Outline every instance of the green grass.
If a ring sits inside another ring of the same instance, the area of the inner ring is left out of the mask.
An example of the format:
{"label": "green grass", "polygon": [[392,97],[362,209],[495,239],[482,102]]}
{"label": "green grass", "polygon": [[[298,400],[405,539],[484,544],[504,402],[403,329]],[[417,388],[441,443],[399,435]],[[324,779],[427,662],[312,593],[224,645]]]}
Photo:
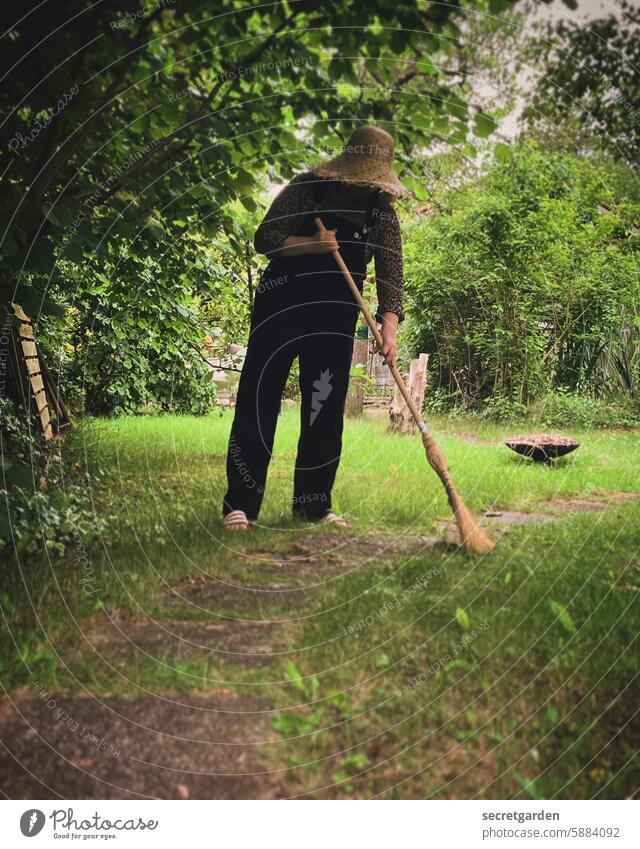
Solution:
{"label": "green grass", "polygon": [[[218,537],[220,506],[225,487],[224,462],[230,413],[197,419],[187,417],[133,418],[97,423],[87,432],[85,443],[91,454],[90,475],[98,468],[107,476],[110,503],[119,491],[122,521],[149,537],[157,536],[159,544],[196,532],[205,540],[209,531]],[[559,495],[585,495],[613,490],[640,491],[640,454],[635,433],[610,431],[566,432],[584,442],[579,451],[552,467],[539,466],[517,457],[500,443],[513,432],[513,427],[442,420],[433,420],[433,430],[444,449],[454,478],[468,505],[476,510],[498,507],[525,507],[535,501]],[[437,518],[449,512],[442,487],[426,462],[420,439],[402,438],[386,433],[385,421],[369,418],[359,422],[347,422],[342,461],[335,493],[336,506],[356,522],[372,523],[391,528],[419,527],[428,530]],[[297,412],[289,409],[281,415],[261,522],[268,527],[281,527],[288,523],[297,435]],[[456,437],[455,433],[470,433],[481,441],[478,445]]]}
{"label": "green grass", "polygon": [[[37,556],[9,568],[3,578],[2,607],[9,626],[2,634],[2,681],[9,691],[40,680],[49,688],[107,693],[206,690],[221,686],[263,696],[279,710],[273,720],[282,740],[269,753],[269,765],[286,770],[291,791],[316,795],[408,798],[429,796],[618,797],[633,793],[640,775],[631,757],[639,731],[633,689],[637,686],[640,500],[612,500],[609,510],[566,514],[555,522],[510,529],[488,557],[465,557],[443,543],[415,557],[378,562],[323,585],[295,631],[290,652],[276,668],[240,669],[197,655],[177,664],[138,660],[125,669],[110,669],[84,639],[101,606],[113,611],[151,610],[156,618],[208,621],[206,610],[162,607],[161,592],[166,585],[190,576],[213,576],[240,584],[268,582],[259,560],[265,550],[286,553],[305,532],[289,515],[297,430],[297,411],[285,410],[280,422],[260,529],[234,539],[231,551],[221,533],[220,514],[229,413],[200,419],[168,416],[92,422],[66,439],[63,450],[67,466],[88,477],[87,495],[104,524],[101,536],[84,554],[76,544],[65,555]],[[555,497],[610,498],[619,491],[640,493],[640,459],[635,432],[565,430],[584,443],[577,452],[550,468],[519,459],[501,443],[514,427],[443,418],[432,422],[463,498],[474,511],[509,508],[543,513]],[[383,419],[348,422],[334,507],[348,515],[357,531],[407,531],[432,534],[449,512],[441,486],[426,462],[420,439],[388,435]]]}
{"label": "green grass", "polygon": [[[316,647],[300,654],[298,669],[304,680],[315,679],[324,711],[315,733],[291,744],[291,751],[308,766],[289,775],[301,788],[322,787],[334,773],[341,774],[340,761],[358,754],[362,772],[371,763],[370,748],[380,734],[375,761],[388,757],[401,780],[416,773],[416,778],[398,788],[399,797],[424,797],[454,791],[459,795],[572,797],[623,796],[638,784],[638,767],[626,763],[634,752],[639,725],[632,693],[637,684],[638,610],[637,531],[640,508],[627,506],[597,521],[585,514],[567,519],[559,529],[555,524],[513,530],[490,557],[468,560],[444,551],[346,578],[324,606],[330,612],[314,618],[300,638],[301,645]],[[474,769],[453,789],[447,770],[451,751],[473,749],[466,768],[484,757],[491,763],[491,770]],[[358,779],[342,780],[348,792],[368,797],[389,786],[364,772]],[[281,692],[281,705],[299,704],[293,715],[307,715],[290,688]],[[519,779],[535,781],[527,792],[516,785]],[[333,704],[332,693],[344,693],[340,709]],[[412,590],[426,574],[429,578],[421,592]],[[298,731],[294,720],[290,732],[294,739]]]}

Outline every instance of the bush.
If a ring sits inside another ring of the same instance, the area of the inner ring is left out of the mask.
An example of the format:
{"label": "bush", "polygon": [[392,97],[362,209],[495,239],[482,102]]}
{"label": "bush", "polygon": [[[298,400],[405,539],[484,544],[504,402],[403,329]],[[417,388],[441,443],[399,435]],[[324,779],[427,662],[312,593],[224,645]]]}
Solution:
{"label": "bush", "polygon": [[[153,255],[145,258],[129,257],[113,268],[107,266],[108,274],[87,265],[79,284],[74,307],[68,309],[65,319],[66,339],[60,359],[64,364],[62,375],[66,380],[65,393],[81,387],[84,399],[83,412],[92,415],[116,415],[156,411],[201,415],[208,413],[216,403],[216,386],[201,353],[205,333],[199,312],[200,299],[190,291],[188,280],[163,280],[163,268]],[[135,284],[135,297],[131,294]]]}
{"label": "bush", "polygon": [[497,396],[487,399],[482,409],[482,418],[500,422],[517,420],[526,417],[528,410],[526,405],[511,400],[503,396]]}
{"label": "bush", "polygon": [[460,399],[459,394],[449,392],[446,387],[441,386],[437,386],[433,391],[427,390],[425,401],[425,410],[429,413],[437,415],[448,415],[455,418],[462,410],[460,404]]}
{"label": "bush", "polygon": [[571,427],[590,428],[640,427],[640,412],[630,404],[626,404],[622,401],[608,402],[596,398],[575,394],[565,390],[559,390],[550,394],[541,402],[536,416],[543,425],[561,428]]}
{"label": "bush", "polygon": [[528,405],[559,385],[599,397],[616,392],[631,393],[640,383],[640,338],[637,312],[640,294],[637,270],[637,244],[629,236],[640,209],[608,186],[606,161],[586,160],[567,154],[541,152],[524,143],[515,147],[508,162],[494,162],[487,174],[445,193],[431,217],[405,221],[406,281],[411,324],[404,330],[413,356],[420,352],[429,353],[436,386],[443,388],[467,409],[482,411],[489,398],[488,415],[502,417],[510,412],[504,402]]}
{"label": "bush", "polygon": [[15,551],[20,557],[41,552],[43,547],[51,554],[62,555],[68,546],[81,547],[100,533],[104,526],[104,517],[97,517],[93,511],[89,489],[81,477],[78,465],[65,466],[60,453],[62,442],[48,443],[41,436],[38,421],[32,421],[8,399],[0,399],[0,421],[2,436],[2,454],[0,458],[4,479],[0,490],[0,559],[12,557]]}

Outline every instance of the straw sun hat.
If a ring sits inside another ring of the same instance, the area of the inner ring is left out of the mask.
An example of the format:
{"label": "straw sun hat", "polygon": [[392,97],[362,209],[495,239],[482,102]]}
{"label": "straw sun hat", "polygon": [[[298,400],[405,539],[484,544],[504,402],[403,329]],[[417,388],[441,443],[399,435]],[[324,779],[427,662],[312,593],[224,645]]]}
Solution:
{"label": "straw sun hat", "polygon": [[313,174],[355,184],[371,186],[398,198],[411,196],[411,192],[403,186],[393,170],[394,143],[391,135],[381,128],[366,125],[355,130],[341,154],[310,169]]}

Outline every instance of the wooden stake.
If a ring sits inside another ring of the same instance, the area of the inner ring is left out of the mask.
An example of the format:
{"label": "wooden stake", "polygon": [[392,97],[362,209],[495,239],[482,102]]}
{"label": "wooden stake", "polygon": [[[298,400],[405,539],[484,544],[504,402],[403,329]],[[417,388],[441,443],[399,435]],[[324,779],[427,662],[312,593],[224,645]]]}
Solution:
{"label": "wooden stake", "polygon": [[[417,409],[422,409],[426,387],[429,354],[422,353],[418,358],[411,360],[408,378],[408,389]],[[410,410],[406,405],[397,384],[394,388],[394,394],[390,414],[391,430],[396,433],[409,434],[413,432],[413,418]]]}
{"label": "wooden stake", "polygon": [[[349,382],[348,391],[345,406],[345,413],[348,418],[357,418],[362,416],[364,405],[365,386],[366,376],[357,376],[351,375]],[[354,366],[360,366],[366,373],[366,368],[368,349],[368,340],[359,339],[355,339],[351,365]]]}

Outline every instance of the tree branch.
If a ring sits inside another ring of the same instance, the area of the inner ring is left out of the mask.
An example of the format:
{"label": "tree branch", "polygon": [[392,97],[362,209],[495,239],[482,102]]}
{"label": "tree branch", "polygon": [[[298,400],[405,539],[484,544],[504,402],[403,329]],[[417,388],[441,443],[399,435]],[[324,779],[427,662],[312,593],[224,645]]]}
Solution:
{"label": "tree branch", "polygon": [[[206,116],[213,100],[220,91],[222,87],[229,79],[222,76],[208,94],[202,106],[188,117],[182,124],[169,133],[135,163],[119,175],[110,190],[110,194],[132,177],[144,172],[147,168],[157,154],[167,148],[173,140],[183,135],[186,130],[192,127],[199,121]],[[282,30],[294,20],[300,10],[296,10],[289,15],[272,31],[267,39],[253,51],[248,54],[242,61],[245,65],[252,64],[269,50]],[[92,194],[96,189],[91,189],[72,196],[71,199],[78,199]],[[176,152],[170,150],[160,161],[164,160]],[[186,143],[190,142],[190,137]]]}
{"label": "tree branch", "polygon": [[[159,6],[150,16],[142,20],[133,42],[132,48],[118,65],[118,72],[113,78],[102,98],[101,102],[82,125],[81,129],[74,130],[55,154],[48,159],[48,165],[40,169],[28,193],[25,214],[25,230],[29,231],[33,222],[38,218],[42,200],[52,180],[62,167],[73,156],[87,136],[105,107],[112,101],[138,50],[143,46],[147,31],[152,22],[161,16],[165,9]],[[55,134],[51,134],[54,139],[59,135],[59,125]]]}

